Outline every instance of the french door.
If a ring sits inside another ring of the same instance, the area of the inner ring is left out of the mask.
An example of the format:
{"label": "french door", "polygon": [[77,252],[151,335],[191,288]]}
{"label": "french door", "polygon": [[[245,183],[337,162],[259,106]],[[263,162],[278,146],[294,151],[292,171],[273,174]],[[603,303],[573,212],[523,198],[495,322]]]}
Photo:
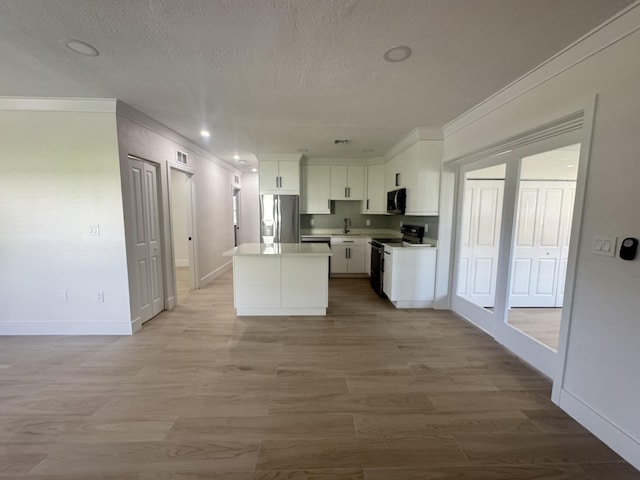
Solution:
{"label": "french door", "polygon": [[452,309],[493,336],[498,341],[551,378],[555,375],[567,269],[580,153],[580,131],[555,136],[460,166],[458,170],[458,204]]}

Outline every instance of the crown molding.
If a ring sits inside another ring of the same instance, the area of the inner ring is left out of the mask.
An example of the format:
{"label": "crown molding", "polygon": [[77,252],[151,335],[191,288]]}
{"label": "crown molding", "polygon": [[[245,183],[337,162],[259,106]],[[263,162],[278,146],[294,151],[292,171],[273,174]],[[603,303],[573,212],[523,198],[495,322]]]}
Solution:
{"label": "crown molding", "polygon": [[445,138],[468,126],[478,120],[539,86],[627,37],[640,29],[640,1],[637,1],[586,34],[555,55],[469,110],[444,126],[443,131]]}

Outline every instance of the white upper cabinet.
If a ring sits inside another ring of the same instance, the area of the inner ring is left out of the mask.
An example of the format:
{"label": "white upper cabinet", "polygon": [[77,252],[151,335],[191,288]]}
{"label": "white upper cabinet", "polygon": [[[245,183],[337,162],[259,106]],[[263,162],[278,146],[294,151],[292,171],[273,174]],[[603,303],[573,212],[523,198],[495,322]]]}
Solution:
{"label": "white upper cabinet", "polygon": [[283,154],[279,155],[273,154],[259,156],[259,183],[260,193],[283,194],[289,194],[300,195],[300,155]]}
{"label": "white upper cabinet", "polygon": [[347,166],[341,165],[333,165],[330,167],[331,187],[331,200],[364,200],[365,171],[365,167],[360,165],[351,165]]}
{"label": "white upper cabinet", "polygon": [[439,192],[442,158],[442,140],[418,140],[392,156],[385,165],[385,192],[401,188],[407,188],[407,196],[406,215],[439,215]]}
{"label": "white upper cabinet", "polygon": [[362,214],[386,214],[386,202],[385,179],[385,164],[380,164],[378,165],[371,165],[367,167],[366,195],[362,205]]}
{"label": "white upper cabinet", "polygon": [[322,165],[303,165],[301,168],[301,190],[300,213],[307,214],[330,214],[330,167]]}

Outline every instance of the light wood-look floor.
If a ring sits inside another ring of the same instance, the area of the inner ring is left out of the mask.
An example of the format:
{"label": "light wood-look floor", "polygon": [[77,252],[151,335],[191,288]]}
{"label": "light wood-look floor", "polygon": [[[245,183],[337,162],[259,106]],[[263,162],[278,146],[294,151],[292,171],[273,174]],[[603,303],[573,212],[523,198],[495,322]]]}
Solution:
{"label": "light wood-look floor", "polygon": [[550,402],[550,383],[473,327],[447,312],[396,309],[374,295],[366,279],[331,279],[328,317],[236,318],[232,305],[231,274],[226,274],[204,289],[190,293],[187,303],[156,317],[132,337],[0,337],[0,479],[129,480],[395,480],[640,479],[640,474]]}
{"label": "light wood-look floor", "polygon": [[562,308],[511,308],[508,314],[508,321],[510,325],[520,330],[535,339],[557,351],[560,333],[560,328]]}

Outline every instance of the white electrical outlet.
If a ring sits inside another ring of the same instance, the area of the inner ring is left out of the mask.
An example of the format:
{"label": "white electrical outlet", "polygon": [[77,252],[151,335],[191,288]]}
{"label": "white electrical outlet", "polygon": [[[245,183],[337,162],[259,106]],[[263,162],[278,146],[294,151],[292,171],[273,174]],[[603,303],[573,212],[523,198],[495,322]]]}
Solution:
{"label": "white electrical outlet", "polygon": [[424,226],[424,232],[425,234],[428,233],[429,227],[428,223],[427,225],[426,223]]}
{"label": "white electrical outlet", "polygon": [[315,225],[315,221],[312,217],[312,219],[310,219],[310,225],[313,226]]}
{"label": "white electrical outlet", "polygon": [[97,303],[103,303],[104,301],[104,292],[102,291],[98,291],[97,293],[96,291],[96,296],[95,298]]}
{"label": "white electrical outlet", "polygon": [[366,219],[365,223],[367,225],[365,226],[370,226],[371,222],[370,219]]}
{"label": "white electrical outlet", "polygon": [[57,293],[57,297],[58,301],[64,303],[68,302],[68,294],[67,290],[59,290]]}
{"label": "white electrical outlet", "polygon": [[404,226],[403,225],[403,223],[401,220],[399,223],[400,227]]}

